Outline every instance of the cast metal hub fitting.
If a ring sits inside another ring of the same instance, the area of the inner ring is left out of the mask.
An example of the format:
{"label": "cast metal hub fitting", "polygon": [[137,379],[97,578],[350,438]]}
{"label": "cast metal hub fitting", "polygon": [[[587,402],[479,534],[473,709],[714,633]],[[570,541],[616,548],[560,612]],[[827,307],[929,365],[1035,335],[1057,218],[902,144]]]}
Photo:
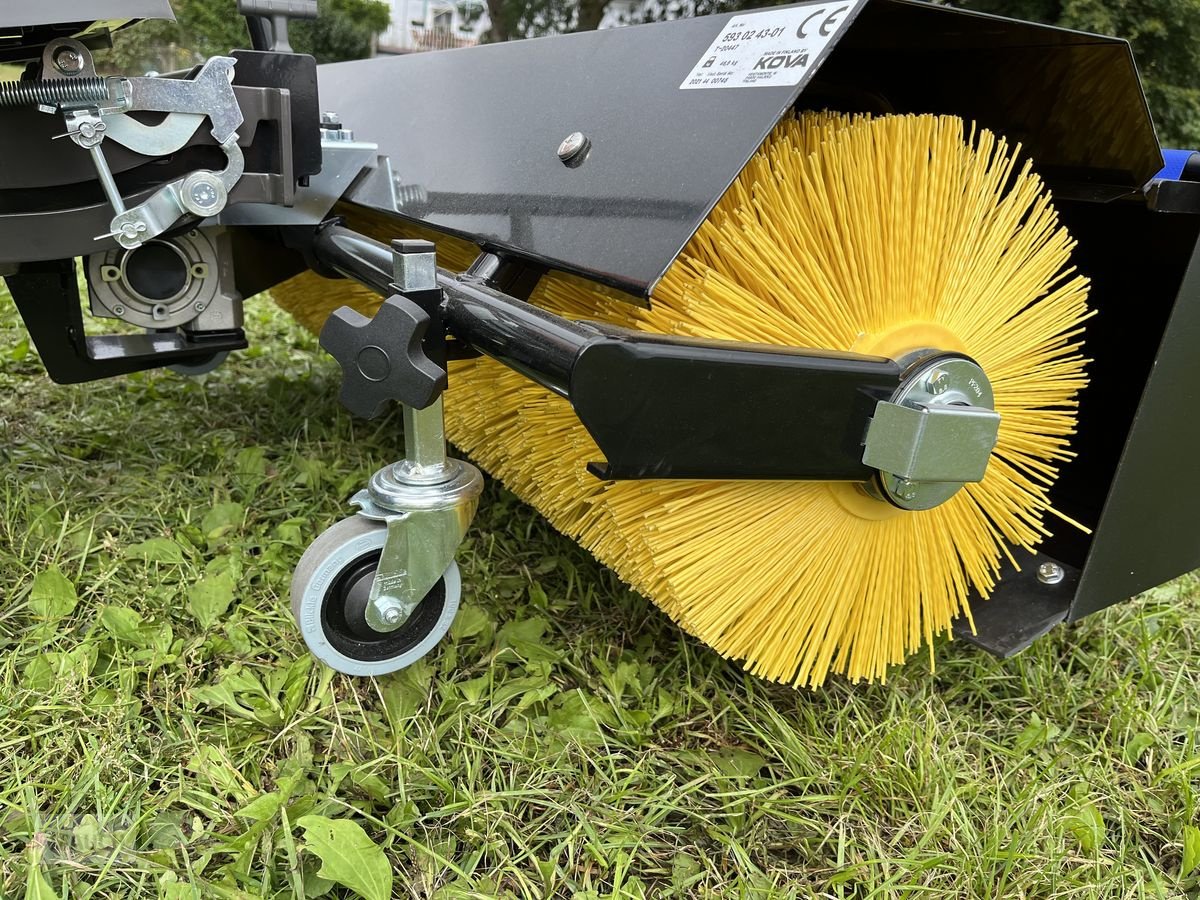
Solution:
{"label": "cast metal hub fitting", "polygon": [[928,510],[948,501],[966,484],[982,481],[997,441],[1000,417],[994,408],[994,392],[980,365],[965,357],[946,356],[926,362],[928,352],[913,355],[913,368],[890,399],[879,402],[866,434],[863,463],[878,470],[878,476],[870,491],[890,503],[905,510]]}

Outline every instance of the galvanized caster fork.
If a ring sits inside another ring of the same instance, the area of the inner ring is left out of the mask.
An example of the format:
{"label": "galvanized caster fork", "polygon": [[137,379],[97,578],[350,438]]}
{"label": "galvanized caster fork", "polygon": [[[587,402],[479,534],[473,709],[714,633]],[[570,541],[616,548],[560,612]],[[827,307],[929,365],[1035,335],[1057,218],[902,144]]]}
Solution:
{"label": "galvanized caster fork", "polygon": [[472,465],[446,456],[441,392],[445,385],[444,337],[437,321],[436,265],[431,243],[399,240],[393,244],[396,291],[372,321],[348,309],[339,310],[322,331],[321,344],[339,360],[345,372],[342,399],[348,407],[367,416],[377,414],[390,398],[404,402],[405,458],[378,471],[351,500],[359,512],[327,529],[303,554],[291,585],[292,610],[307,645],[316,657],[336,670],[353,675],[379,675],[405,668],[431,651],[450,629],[459,605],[462,585],[454,558],[474,516],[483,484],[481,473]]}

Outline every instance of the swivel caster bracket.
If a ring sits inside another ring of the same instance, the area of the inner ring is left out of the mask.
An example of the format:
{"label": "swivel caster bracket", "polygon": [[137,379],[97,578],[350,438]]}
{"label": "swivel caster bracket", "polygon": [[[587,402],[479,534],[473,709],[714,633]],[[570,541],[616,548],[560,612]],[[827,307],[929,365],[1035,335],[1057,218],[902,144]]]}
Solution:
{"label": "swivel caster bracket", "polygon": [[476,512],[483,483],[481,473],[471,464],[445,456],[442,426],[442,403],[440,399],[423,411],[405,407],[406,458],[375,473],[366,489],[358,492],[351,500],[363,518],[386,523],[387,534],[365,612],[366,622],[378,632],[390,632],[402,626],[452,562]]}
{"label": "swivel caster bracket", "polygon": [[448,631],[460,603],[461,581],[454,558],[475,514],[484,482],[479,471],[467,462],[447,457],[441,391],[445,387],[444,342],[438,310],[441,294],[436,285],[436,262],[431,243],[401,240],[393,243],[396,294],[372,321],[344,309],[335,314],[322,332],[322,343],[342,365],[345,375],[341,398],[350,409],[372,417],[390,400],[403,402],[405,458],[374,473],[367,487],[351,498],[359,513],[336,523],[313,542],[302,557],[292,583],[292,608],[305,640],[313,654],[336,670],[355,675],[381,675],[403,668],[428,653]]}

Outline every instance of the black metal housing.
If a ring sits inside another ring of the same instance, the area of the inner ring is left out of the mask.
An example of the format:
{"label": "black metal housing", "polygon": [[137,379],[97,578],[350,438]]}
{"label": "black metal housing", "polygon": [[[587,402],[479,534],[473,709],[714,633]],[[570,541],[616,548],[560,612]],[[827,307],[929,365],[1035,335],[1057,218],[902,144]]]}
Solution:
{"label": "black metal housing", "polygon": [[200,364],[223,352],[246,348],[247,342],[241,329],[190,334],[178,331],[92,336],[85,335],[74,260],[27,262],[4,278],[49,376],[58,384],[71,384],[101,379],[174,364]]}
{"label": "black metal housing", "polygon": [[[469,275],[460,276],[441,270],[437,282],[444,296],[440,314],[447,332],[569,400],[605,458],[592,468],[602,478],[773,479],[868,481],[875,473],[862,462],[862,441],[877,402],[892,395],[901,382],[902,368],[892,360],[853,354],[652,335],[565,319],[505,294]],[[317,263],[353,279],[384,296],[394,293],[389,272],[391,252],[385,245],[333,223],[314,232],[311,253]],[[404,358],[406,339],[385,351],[396,359]],[[379,346],[381,335],[372,333],[371,342]]]}
{"label": "black metal housing", "polygon": [[[569,271],[640,296],[647,295],[781,116],[794,106],[888,113],[927,112],[958,115],[1021,143],[1062,196],[1071,193],[1106,199],[1140,190],[1163,163],[1127,42],[992,17],[911,0],[868,0],[824,58],[812,59],[797,85],[681,91],[682,81],[738,13],[441,52],[319,66],[321,101],[393,159],[398,188],[364,180],[346,199],[560,270]],[[577,130],[589,137],[592,147],[582,165],[565,166],[555,153],[562,139]],[[396,90],[396,85],[437,85],[437,90]],[[812,0],[813,11],[832,5]]]}

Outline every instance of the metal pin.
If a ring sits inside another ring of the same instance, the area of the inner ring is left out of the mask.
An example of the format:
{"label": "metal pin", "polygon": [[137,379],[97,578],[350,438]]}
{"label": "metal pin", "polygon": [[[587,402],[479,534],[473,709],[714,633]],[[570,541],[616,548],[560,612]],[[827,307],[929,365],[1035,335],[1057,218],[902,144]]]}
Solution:
{"label": "metal pin", "polygon": [[107,163],[100,145],[96,144],[89,149],[95,167],[103,190],[110,203],[118,216],[127,210],[123,199],[117,187],[112,173]]}

